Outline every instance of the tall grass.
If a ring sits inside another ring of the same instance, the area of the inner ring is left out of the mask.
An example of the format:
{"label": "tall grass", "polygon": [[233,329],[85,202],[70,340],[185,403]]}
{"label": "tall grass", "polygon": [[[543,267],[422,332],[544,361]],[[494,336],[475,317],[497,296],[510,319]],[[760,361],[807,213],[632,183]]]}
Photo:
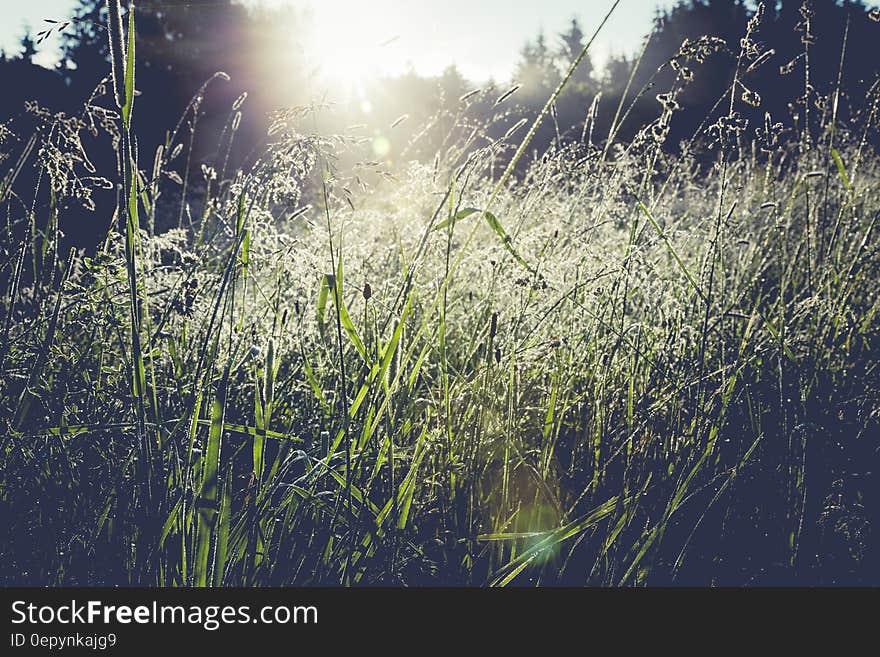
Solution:
{"label": "tall grass", "polygon": [[[305,109],[280,116],[263,163],[209,186],[199,224],[153,235],[159,178],[187,136],[175,134],[158,152],[151,181],[139,172],[132,128],[136,60],[133,9],[125,29],[117,2],[109,1],[113,86],[120,117],[118,225],[97,254],[51,255],[58,222],[32,229],[6,260],[2,354],[2,507],[7,530],[1,542],[4,581],[62,584],[221,585],[336,584],[603,585],[793,583],[876,583],[876,465],[878,454],[877,218],[880,213],[880,167],[866,137],[877,129],[877,84],[859,123],[845,125],[829,114],[819,132],[761,151],[737,120],[742,72],[681,154],[672,156],[664,140],[676,108],[665,96],[663,115],[628,144],[591,142],[560,144],[529,160],[529,142],[564,88],[565,80],[522,140],[448,142],[431,167],[413,162],[355,195],[334,154],[351,140],[304,133]],[[321,191],[284,221],[276,209],[309,185]],[[19,275],[27,259],[44,264],[31,283]]]}

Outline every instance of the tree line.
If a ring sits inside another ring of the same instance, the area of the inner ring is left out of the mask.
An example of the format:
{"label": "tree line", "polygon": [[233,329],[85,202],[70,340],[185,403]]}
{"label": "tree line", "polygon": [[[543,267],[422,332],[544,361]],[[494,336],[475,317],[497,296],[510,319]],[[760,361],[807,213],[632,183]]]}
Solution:
{"label": "tree line", "polygon": [[[781,138],[786,130],[807,132],[832,110],[843,123],[863,111],[868,89],[878,81],[880,14],[860,0],[786,0],[756,4],[742,0],[682,0],[668,10],[656,10],[653,29],[638,52],[613,55],[599,68],[586,56],[533,141],[535,153],[555,144],[602,142],[612,135],[623,143],[644,137],[659,139],[672,151],[696,136],[709,136],[715,119],[735,116],[744,135],[764,141]],[[242,113],[231,158],[244,163],[265,137],[275,111],[321,101],[314,83],[322,62],[301,45],[310,32],[309,12],[241,4],[233,0],[188,1],[142,0],[137,3],[138,103],[135,125],[141,162],[152,161],[152,152],[175,134],[193,138],[192,171],[223,147],[217,136],[229,127],[231,106]],[[382,157],[431,159],[455,126],[480,126],[485,140],[500,139],[525,118],[535,117],[585,43],[585,26],[573,17],[559,33],[536,32],[522,47],[512,80],[471,81],[452,66],[436,77],[413,72],[365,83],[370,112],[357,103],[327,109],[310,127],[338,131],[353,123],[367,123],[373,133],[387,135],[389,147]],[[50,17],[39,33],[23,35],[20,53],[0,55],[0,80],[7,95],[0,112],[0,123],[21,115],[24,101],[35,100],[49,110],[75,113],[84,101],[111,106],[110,98],[101,98],[99,81],[109,73],[104,0],[79,0],[71,17]],[[57,30],[61,39],[61,59],[52,71],[31,63],[43,40]],[[95,164],[114,167],[113,151],[104,143],[96,147]]]}

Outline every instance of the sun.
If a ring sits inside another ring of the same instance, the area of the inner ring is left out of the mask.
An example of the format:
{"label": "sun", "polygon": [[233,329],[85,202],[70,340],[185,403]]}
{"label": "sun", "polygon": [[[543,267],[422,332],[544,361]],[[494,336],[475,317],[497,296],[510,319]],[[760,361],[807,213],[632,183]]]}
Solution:
{"label": "sun", "polygon": [[313,21],[313,31],[310,50],[311,58],[316,64],[319,77],[330,86],[345,93],[361,95],[365,84],[369,79],[400,70],[401,53],[396,47],[399,40],[392,14],[380,10],[371,3],[365,3],[352,0],[331,0],[314,6]]}
{"label": "sun", "polygon": [[338,87],[341,91],[360,95],[363,91],[365,83],[370,79],[379,76],[382,72],[381,61],[369,44],[345,43],[329,44],[325,42],[323,51],[316,53],[318,74],[321,80],[332,86]]}

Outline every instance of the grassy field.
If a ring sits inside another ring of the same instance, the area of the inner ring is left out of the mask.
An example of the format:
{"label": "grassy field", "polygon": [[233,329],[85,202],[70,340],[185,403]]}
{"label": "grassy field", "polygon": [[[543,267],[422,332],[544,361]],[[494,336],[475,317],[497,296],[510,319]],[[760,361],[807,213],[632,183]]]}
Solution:
{"label": "grassy field", "polygon": [[280,117],[262,164],[246,171],[208,170],[185,227],[154,235],[151,227],[175,183],[162,174],[172,157],[185,157],[173,142],[151,162],[137,165],[132,130],[136,53],[118,19],[111,23],[122,184],[115,228],[96,254],[61,251],[56,207],[6,249],[0,332],[1,579],[7,583],[181,585],[437,585],[878,584],[880,389],[878,324],[880,161],[868,142],[878,118],[877,85],[862,115],[845,124],[830,109],[810,123],[746,133],[737,118],[743,92],[734,83],[718,114],[681,150],[664,143],[675,100],[629,144],[591,137],[532,155],[530,121],[499,142],[452,141],[427,165],[336,167],[339,150],[359,148],[348,139],[308,135],[306,110]]}

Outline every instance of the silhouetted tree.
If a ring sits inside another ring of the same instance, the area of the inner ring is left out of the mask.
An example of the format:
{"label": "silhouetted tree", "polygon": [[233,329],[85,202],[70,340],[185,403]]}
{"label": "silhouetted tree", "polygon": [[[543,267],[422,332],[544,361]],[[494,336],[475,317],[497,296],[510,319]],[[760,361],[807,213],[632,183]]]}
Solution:
{"label": "silhouetted tree", "polygon": [[444,103],[448,105],[457,102],[458,99],[470,89],[467,81],[455,65],[451,65],[444,69],[439,79],[439,84]]}
{"label": "silhouetted tree", "polygon": [[21,60],[27,63],[33,63],[33,57],[36,55],[37,51],[34,40],[31,36],[29,31],[27,31],[20,41],[21,47],[21,51],[19,57]]}
{"label": "silhouetted tree", "polygon": [[520,59],[516,68],[515,78],[522,86],[520,98],[533,98],[547,95],[558,83],[560,78],[554,55],[548,45],[543,30],[538,33],[534,41],[527,41],[520,54]]}
{"label": "silhouetted tree", "polygon": [[[101,0],[79,0],[71,15],[72,23],[60,33],[61,49],[61,59],[59,67],[68,83],[94,87],[95,82],[108,73],[107,69],[108,59],[108,40],[104,25],[106,21],[105,2]],[[74,94],[82,90],[73,88]]]}
{"label": "silhouetted tree", "polygon": [[[566,69],[585,47],[584,35],[579,22],[576,18],[572,18],[568,29],[559,35],[560,45],[558,52],[559,63],[562,70]],[[575,72],[570,82],[578,91],[593,90],[595,83],[593,76],[594,68],[593,63],[588,53],[581,62]]]}
{"label": "silhouetted tree", "polygon": [[605,64],[600,82],[601,89],[607,94],[622,94],[635,63],[634,59],[624,54],[611,54]]}

